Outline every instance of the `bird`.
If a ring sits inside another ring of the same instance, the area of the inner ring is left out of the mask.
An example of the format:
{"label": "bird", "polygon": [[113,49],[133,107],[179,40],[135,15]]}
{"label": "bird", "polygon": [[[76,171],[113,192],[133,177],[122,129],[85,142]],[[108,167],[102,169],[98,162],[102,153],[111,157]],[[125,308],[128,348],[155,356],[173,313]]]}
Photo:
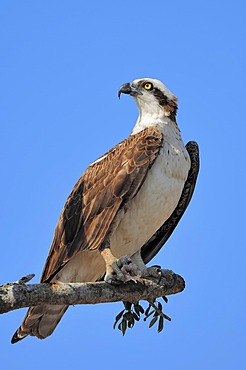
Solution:
{"label": "bird", "polygon": [[[158,266],[147,267],[146,265],[159,251],[166,242],[176,227],[187,207],[193,194],[199,170],[199,146],[194,140],[184,145],[176,118],[178,106],[176,97],[161,81],[153,78],[140,78],[122,85],[118,92],[118,98],[123,94],[132,96],[138,107],[139,115],[130,135],[92,163],[84,172],[75,185],[64,206],[55,229],[53,240],[40,279],[40,283],[93,282],[103,280],[116,286],[142,277],[156,276],[161,272]],[[51,335],[67,309],[68,305],[58,305],[40,304],[29,309],[22,323],[13,336],[11,342],[15,343],[29,335],[42,339]]]}

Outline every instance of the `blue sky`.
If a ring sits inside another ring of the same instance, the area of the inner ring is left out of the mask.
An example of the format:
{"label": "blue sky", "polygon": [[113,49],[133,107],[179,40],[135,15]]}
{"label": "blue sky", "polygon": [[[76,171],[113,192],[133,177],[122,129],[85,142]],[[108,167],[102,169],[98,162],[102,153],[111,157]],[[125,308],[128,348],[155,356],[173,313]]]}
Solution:
{"label": "blue sky", "polygon": [[159,367],[171,370],[242,369],[245,362],[245,230],[245,86],[245,1],[230,1],[127,1],[122,2],[104,1],[8,1],[0,3],[0,67],[1,207],[1,258],[0,283],[15,281],[25,274],[36,273],[33,283],[38,281],[60,212],[67,197],[80,175],[91,162],[129,134],[137,118],[137,109],[133,100],[125,96],[118,102],[117,93],[120,84],[142,77],[154,77],[162,80],[179,99],[178,121],[185,142],[195,140],[199,143],[201,152],[201,169],[195,194],[190,206],[174,234],[153,262],[174,270],[185,278],[187,287],[183,293],[171,297],[164,311],[173,318],[161,334],[141,323],[123,337],[112,326],[115,315],[122,309],[120,304],[71,307],[52,336],[43,341],[30,337],[12,347],[10,338],[23,319],[26,310],[13,311],[0,317],[0,340],[1,362],[10,370],[23,367],[27,370],[58,367],[62,370],[75,367],[92,369],[114,367],[118,369]]}

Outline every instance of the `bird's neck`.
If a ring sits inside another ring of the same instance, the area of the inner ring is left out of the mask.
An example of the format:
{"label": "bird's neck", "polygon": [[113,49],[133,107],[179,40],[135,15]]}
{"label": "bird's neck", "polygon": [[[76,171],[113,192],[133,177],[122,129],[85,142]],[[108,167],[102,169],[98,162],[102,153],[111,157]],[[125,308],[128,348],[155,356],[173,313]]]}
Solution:
{"label": "bird's neck", "polygon": [[140,112],[139,116],[133,129],[131,134],[133,135],[151,126],[155,126],[159,128],[165,136],[167,136],[175,134],[175,136],[180,136],[180,131],[175,120],[174,122],[168,115],[167,117],[163,111],[164,110],[161,110],[154,113],[152,112]]}

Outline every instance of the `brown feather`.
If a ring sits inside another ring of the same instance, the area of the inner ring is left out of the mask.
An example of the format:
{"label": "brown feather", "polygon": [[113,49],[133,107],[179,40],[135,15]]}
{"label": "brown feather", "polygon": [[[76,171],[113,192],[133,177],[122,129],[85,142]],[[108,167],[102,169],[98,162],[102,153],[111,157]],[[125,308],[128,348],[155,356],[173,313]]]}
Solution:
{"label": "brown feather", "polygon": [[88,249],[93,250],[98,249],[113,230],[113,222],[120,209],[131,199],[137,194],[143,183],[149,169],[157,157],[163,141],[163,136],[159,129],[155,127],[149,127],[138,133],[129,137],[113,148],[87,169],[78,181],[66,202],[55,230],[53,241],[43,271],[41,278],[41,282],[51,281],[57,272],[74,256],[80,251],[84,249]]}

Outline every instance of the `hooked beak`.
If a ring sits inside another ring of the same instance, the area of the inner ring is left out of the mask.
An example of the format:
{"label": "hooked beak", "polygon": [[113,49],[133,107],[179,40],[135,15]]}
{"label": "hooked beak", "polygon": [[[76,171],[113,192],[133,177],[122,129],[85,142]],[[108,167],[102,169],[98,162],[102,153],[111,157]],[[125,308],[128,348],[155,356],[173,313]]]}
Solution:
{"label": "hooked beak", "polygon": [[132,95],[130,96],[142,95],[142,93],[130,83],[126,83],[124,84],[120,87],[120,88],[118,92],[118,96],[119,100],[122,93]]}

